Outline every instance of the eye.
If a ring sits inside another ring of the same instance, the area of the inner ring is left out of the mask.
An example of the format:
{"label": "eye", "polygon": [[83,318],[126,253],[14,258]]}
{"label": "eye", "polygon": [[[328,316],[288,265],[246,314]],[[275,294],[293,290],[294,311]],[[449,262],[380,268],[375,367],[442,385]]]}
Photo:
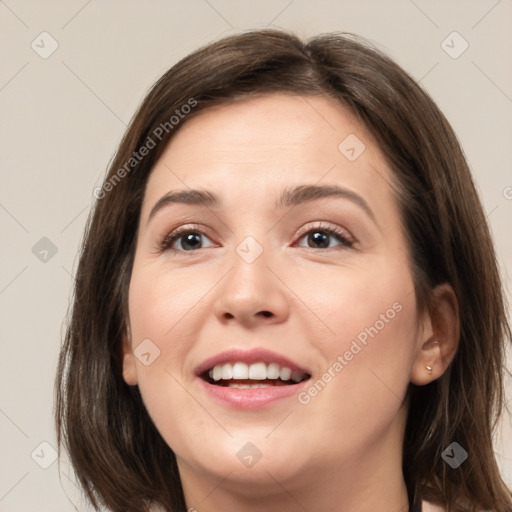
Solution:
{"label": "eye", "polygon": [[[159,247],[162,252],[168,250],[189,252],[204,248],[201,237],[208,239],[205,234],[198,229],[192,226],[185,226],[177,229],[169,234],[160,242]],[[212,243],[205,247],[211,247],[216,245]]]}
{"label": "eye", "polygon": [[[320,225],[298,233],[299,239],[305,239],[307,245],[297,244],[302,247],[307,247],[314,250],[331,249],[337,246],[341,248],[348,248],[353,246],[355,239],[346,231],[334,226]],[[216,246],[200,229],[193,226],[183,226],[166,235],[159,245],[160,253],[169,250],[176,252],[193,252],[203,248]],[[204,245],[202,240],[203,238],[210,241],[209,245]]]}
{"label": "eye", "polygon": [[299,232],[300,239],[305,239],[307,245],[298,244],[302,247],[306,247],[317,250],[326,249],[331,249],[336,246],[343,248],[348,248],[352,247],[356,240],[346,231],[334,226],[320,225],[301,233]]}

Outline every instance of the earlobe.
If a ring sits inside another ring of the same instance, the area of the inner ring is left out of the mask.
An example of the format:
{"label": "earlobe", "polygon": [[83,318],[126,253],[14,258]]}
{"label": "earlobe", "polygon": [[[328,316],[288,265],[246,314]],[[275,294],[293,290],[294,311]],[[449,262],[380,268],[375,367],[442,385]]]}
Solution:
{"label": "earlobe", "polygon": [[420,340],[411,373],[411,383],[418,385],[426,385],[442,376],[454,358],[458,348],[460,333],[459,311],[458,302],[452,287],[445,283],[436,287],[433,292],[434,298],[432,308],[426,321],[428,328],[423,331],[424,338]]}
{"label": "earlobe", "polygon": [[130,341],[127,335],[123,333],[122,340],[122,368],[123,378],[128,385],[133,386],[137,385],[138,381],[136,371],[136,366],[135,357],[133,353]]}

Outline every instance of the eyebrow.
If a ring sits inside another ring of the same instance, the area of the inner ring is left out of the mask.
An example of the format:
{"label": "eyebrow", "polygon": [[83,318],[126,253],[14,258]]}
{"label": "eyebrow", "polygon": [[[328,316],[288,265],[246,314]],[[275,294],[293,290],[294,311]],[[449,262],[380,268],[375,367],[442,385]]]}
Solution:
{"label": "eyebrow", "polygon": [[[291,188],[287,188],[283,190],[280,197],[275,203],[275,209],[281,209],[286,208],[328,197],[340,197],[349,200],[358,206],[377,224],[375,215],[365,200],[359,195],[351,190],[334,185],[301,185]],[[200,205],[207,207],[221,207],[221,201],[219,197],[210,191],[189,189],[189,190],[172,191],[166,194],[157,201],[150,212],[147,223],[151,220],[159,210],[171,204],[177,204]]]}

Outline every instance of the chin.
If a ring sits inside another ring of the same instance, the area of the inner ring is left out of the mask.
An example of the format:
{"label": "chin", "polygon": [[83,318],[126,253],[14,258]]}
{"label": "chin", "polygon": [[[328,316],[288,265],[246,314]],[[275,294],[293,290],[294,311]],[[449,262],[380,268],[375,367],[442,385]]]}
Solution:
{"label": "chin", "polygon": [[[251,484],[254,493],[267,492],[269,488],[276,488],[276,481],[282,485],[286,482],[297,478],[302,473],[312,466],[309,462],[313,457],[308,457],[305,452],[300,450],[300,440],[289,439],[285,442],[286,437],[281,431],[281,435],[273,440],[264,438],[270,430],[265,428],[265,433],[257,437],[252,429],[252,437],[247,437],[238,433],[224,443],[215,443],[198,446],[200,451],[195,450],[186,457],[181,457],[182,463],[213,476],[217,479],[225,479],[232,483],[244,484],[244,493],[251,490]],[[215,439],[214,435],[209,439]]]}

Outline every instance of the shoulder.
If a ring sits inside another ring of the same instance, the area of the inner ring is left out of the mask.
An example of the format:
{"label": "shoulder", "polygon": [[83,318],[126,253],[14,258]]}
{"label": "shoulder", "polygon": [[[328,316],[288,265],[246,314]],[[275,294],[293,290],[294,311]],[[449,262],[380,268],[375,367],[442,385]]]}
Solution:
{"label": "shoulder", "polygon": [[153,503],[152,503],[149,509],[149,512],[165,512],[165,508],[160,505]]}
{"label": "shoulder", "polygon": [[444,512],[444,508],[440,506],[432,504],[426,501],[422,501],[422,507],[421,511],[424,512]]}

